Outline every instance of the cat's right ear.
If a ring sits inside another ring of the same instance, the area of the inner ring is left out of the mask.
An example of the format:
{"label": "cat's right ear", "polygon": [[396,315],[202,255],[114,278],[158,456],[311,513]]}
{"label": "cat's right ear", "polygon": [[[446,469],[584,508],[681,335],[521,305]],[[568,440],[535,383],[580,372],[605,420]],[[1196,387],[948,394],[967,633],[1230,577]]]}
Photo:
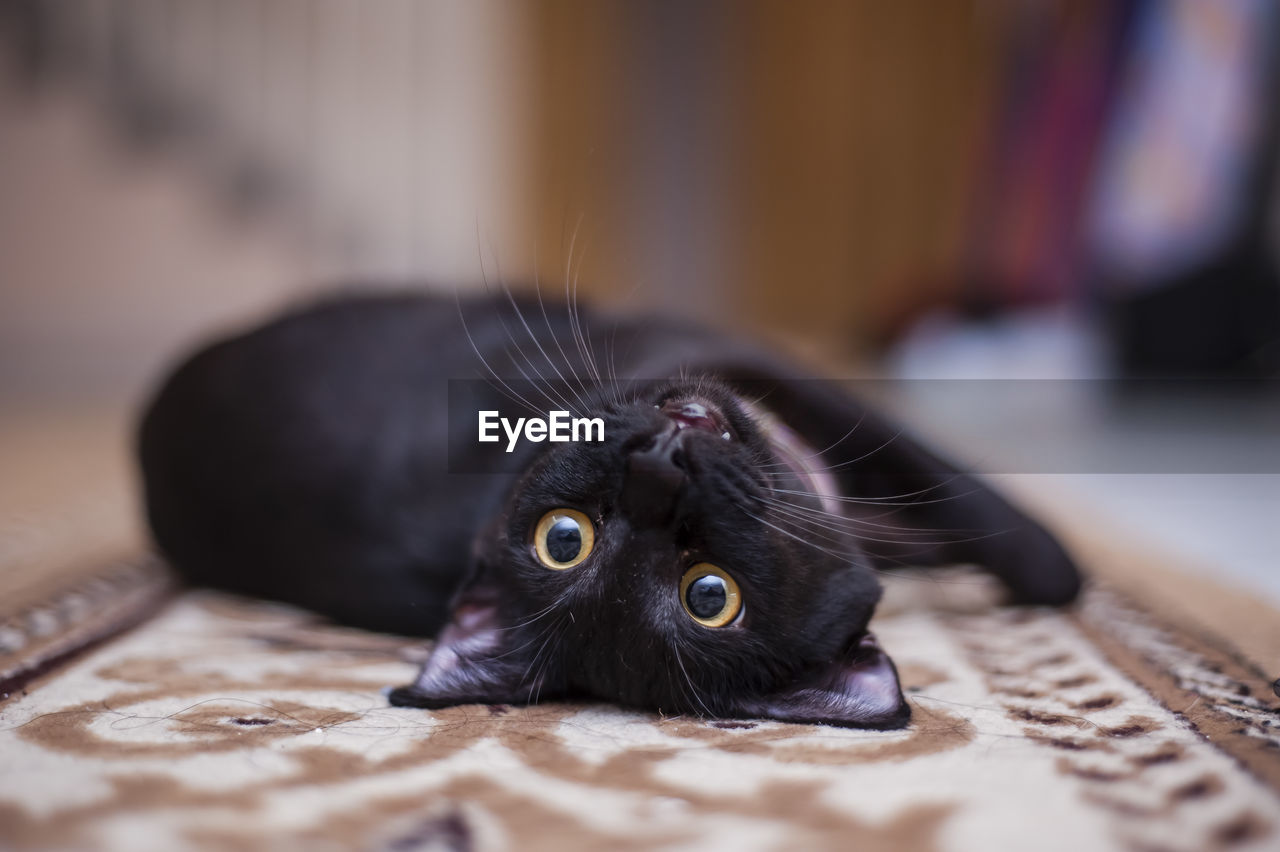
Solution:
{"label": "cat's right ear", "polygon": [[413,683],[392,690],[388,696],[391,705],[437,708],[467,704],[526,703],[546,692],[546,673],[541,671],[531,676],[533,644],[520,638],[520,632],[506,624],[502,612],[500,590],[480,572],[458,593],[450,621],[439,635],[430,655]]}
{"label": "cat's right ear", "polygon": [[903,695],[896,668],[890,658],[885,654],[872,634],[867,633],[856,644],[825,666],[802,677],[797,681],[772,694],[740,699],[732,710],[732,715],[748,718],[765,718],[795,723],[889,730],[903,728],[910,719],[910,708]]}

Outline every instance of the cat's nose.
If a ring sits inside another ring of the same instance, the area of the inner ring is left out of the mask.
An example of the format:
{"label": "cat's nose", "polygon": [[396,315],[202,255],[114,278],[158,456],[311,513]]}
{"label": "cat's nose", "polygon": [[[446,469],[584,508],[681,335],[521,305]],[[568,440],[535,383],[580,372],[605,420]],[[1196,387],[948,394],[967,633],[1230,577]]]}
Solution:
{"label": "cat's nose", "polygon": [[677,499],[684,485],[686,476],[680,431],[674,427],[660,433],[638,447],[629,456],[619,502],[619,507],[635,526],[660,526],[668,524],[673,516]]}

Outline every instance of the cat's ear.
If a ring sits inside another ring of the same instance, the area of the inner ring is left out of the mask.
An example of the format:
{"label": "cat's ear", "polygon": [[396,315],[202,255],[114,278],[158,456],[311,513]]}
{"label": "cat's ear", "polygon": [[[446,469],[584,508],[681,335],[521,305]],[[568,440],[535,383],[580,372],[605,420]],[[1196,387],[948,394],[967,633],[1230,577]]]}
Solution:
{"label": "cat's ear", "polygon": [[847,652],[823,668],[807,674],[795,683],[775,693],[739,701],[734,711],[745,717],[766,718],[795,723],[815,723],[857,728],[894,729],[904,727],[910,719],[910,708],[902,693],[895,665],[879,646],[872,634],[868,633]]}
{"label": "cat's ear", "polygon": [[432,650],[414,682],[391,691],[388,697],[391,705],[436,708],[475,703],[528,703],[532,696],[546,692],[539,680],[544,674],[530,678],[529,641],[518,638],[520,631],[511,628],[503,620],[499,589],[485,579],[473,579],[457,596],[450,621],[440,633]]}

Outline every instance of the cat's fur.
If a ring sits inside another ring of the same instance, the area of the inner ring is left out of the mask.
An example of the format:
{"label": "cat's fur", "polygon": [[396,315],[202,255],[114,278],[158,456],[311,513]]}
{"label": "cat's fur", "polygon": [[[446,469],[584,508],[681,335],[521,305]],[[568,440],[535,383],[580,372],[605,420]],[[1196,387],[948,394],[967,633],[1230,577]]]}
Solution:
{"label": "cat's fur", "polygon": [[[1019,603],[1065,604],[1080,587],[1077,569],[1051,536],[977,480],[952,468],[833,384],[815,381],[770,353],[675,322],[613,320],[504,295],[466,300],[412,295],[336,300],[294,313],[197,353],[166,382],[144,417],[138,441],[148,514],[159,548],[191,582],[297,603],[348,624],[438,638],[416,682],[392,693],[392,703],[434,707],[473,702],[527,702],[558,696],[591,696],[664,711],[892,728],[909,718],[893,665],[866,628],[881,593],[875,570],[910,564],[977,563],[998,575]],[[476,435],[476,405],[450,405],[449,380],[479,376],[480,402],[512,416],[526,416],[516,396],[543,412],[561,407],[606,420],[603,443],[524,444],[514,473],[481,472],[495,447],[457,438]],[[743,613],[729,626],[710,628],[694,621],[681,603],[680,577],[692,564],[720,565],[742,588]],[[561,572],[541,565],[530,539],[540,516],[562,506],[583,512],[595,525],[596,547],[582,563]],[[712,413],[696,423],[677,415],[687,403]]]}

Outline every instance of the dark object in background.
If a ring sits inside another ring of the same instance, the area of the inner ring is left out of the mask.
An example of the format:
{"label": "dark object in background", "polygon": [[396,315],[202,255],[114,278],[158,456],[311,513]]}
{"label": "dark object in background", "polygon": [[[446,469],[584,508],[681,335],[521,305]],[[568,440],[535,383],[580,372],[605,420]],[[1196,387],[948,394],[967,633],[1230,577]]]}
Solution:
{"label": "dark object in background", "polygon": [[[767,352],[682,323],[585,315],[528,301],[405,296],[338,301],[290,315],[197,353],[168,380],[143,418],[139,442],[147,511],[158,545],[183,575],[194,583],[293,602],[360,627],[440,636],[416,683],[392,693],[393,703],[429,707],[469,703],[527,703],[563,695],[584,695],[667,711],[880,728],[901,727],[909,716],[892,664],[866,628],[881,593],[874,570],[970,562],[994,572],[1021,603],[1066,604],[1081,582],[1072,561],[1048,533],[981,483],[936,457],[832,383],[813,380]],[[505,473],[462,473],[495,445],[476,441],[479,410],[529,415],[534,410],[604,418],[603,442],[521,443],[521,465]],[[478,405],[450,405],[449,381],[481,375],[491,373]]]}
{"label": "dark object in background", "polygon": [[1228,255],[1213,264],[1155,283],[1132,296],[1115,298],[1108,305],[1110,330],[1115,343],[1118,366],[1125,375],[1144,378],[1153,376],[1267,378],[1280,377],[1280,280],[1271,257],[1256,245]]}
{"label": "dark object in background", "polygon": [[[977,172],[976,189],[963,236],[961,261],[946,289],[953,315],[990,317],[1021,308],[1063,304],[1086,312],[1104,326],[1117,373],[1126,378],[1280,377],[1280,280],[1275,225],[1280,218],[1280,128],[1280,6],[1259,0],[1219,4],[1172,0],[1165,2],[1080,3],[1059,19],[1046,8],[1028,14],[1012,33]],[[903,327],[929,306],[918,300],[888,331]]]}
{"label": "dark object in background", "polygon": [[1280,8],[1273,3],[1205,4],[1178,2],[1143,5],[1098,167],[1097,187],[1086,224],[1086,245],[1094,283],[1113,337],[1119,367],[1126,376],[1240,377],[1280,377],[1280,287],[1272,222],[1280,207],[1276,181],[1280,139]]}

